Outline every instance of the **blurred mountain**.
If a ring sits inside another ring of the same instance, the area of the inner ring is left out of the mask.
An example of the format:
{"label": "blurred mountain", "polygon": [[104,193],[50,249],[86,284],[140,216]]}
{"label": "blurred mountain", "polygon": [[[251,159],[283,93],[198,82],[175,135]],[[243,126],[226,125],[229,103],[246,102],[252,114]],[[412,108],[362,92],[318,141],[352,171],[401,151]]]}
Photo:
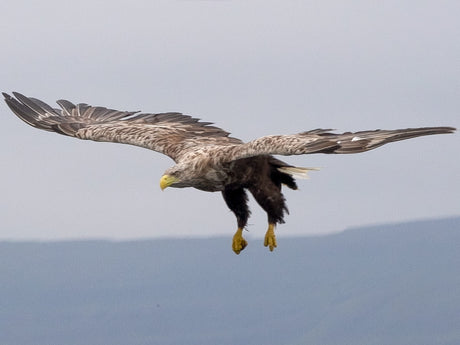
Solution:
{"label": "blurred mountain", "polygon": [[0,345],[99,344],[161,345],[178,344],[222,345],[242,343],[246,345],[278,344],[357,344],[452,345],[460,343],[460,217],[358,228],[327,236],[291,238],[282,236],[283,226],[279,230],[278,248],[272,253],[262,246],[262,239],[250,240],[248,248],[237,257],[231,250],[231,238],[142,240],[138,241],[0,242]]}

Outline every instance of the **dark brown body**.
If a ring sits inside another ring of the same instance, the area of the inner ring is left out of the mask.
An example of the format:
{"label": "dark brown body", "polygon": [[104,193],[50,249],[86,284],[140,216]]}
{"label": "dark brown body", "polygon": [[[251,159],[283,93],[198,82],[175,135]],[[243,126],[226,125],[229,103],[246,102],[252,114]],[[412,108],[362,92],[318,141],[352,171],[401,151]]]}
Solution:
{"label": "dark brown body", "polygon": [[278,168],[289,166],[289,165],[271,156],[266,155],[237,160],[229,164],[229,181],[222,193],[225,201],[230,209],[236,216],[239,228],[244,228],[250,215],[246,190],[249,190],[257,202],[265,211],[268,217],[268,222],[273,224],[280,223],[284,223],[284,212],[288,212],[284,196],[281,192],[282,183],[292,189],[298,189],[294,178],[287,174],[279,171]]}

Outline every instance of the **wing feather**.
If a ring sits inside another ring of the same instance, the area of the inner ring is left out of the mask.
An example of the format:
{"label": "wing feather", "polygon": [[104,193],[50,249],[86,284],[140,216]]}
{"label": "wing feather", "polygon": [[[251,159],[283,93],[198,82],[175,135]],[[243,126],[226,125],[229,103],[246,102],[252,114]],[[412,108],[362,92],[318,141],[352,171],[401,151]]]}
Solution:
{"label": "wing feather", "polygon": [[27,97],[15,92],[12,97],[4,93],[5,101],[14,113],[24,121],[34,127],[86,140],[121,143],[134,145],[150,149],[167,155],[177,161],[189,152],[207,146],[217,161],[230,161],[260,155],[296,155],[317,153],[338,154],[358,153],[371,150],[388,143],[428,135],[454,133],[455,127],[430,127],[389,130],[375,130],[344,133],[340,134],[332,133],[330,129],[318,129],[291,135],[278,135],[266,136],[244,143],[238,139],[230,137],[228,132],[214,126],[209,122],[202,122],[196,118],[178,113],[165,113],[153,114],[115,110],[102,107],[95,107],[82,103],[76,105],[66,100],[56,101],[62,109],[55,109],[38,99]]}
{"label": "wing feather", "polygon": [[168,155],[176,161],[189,150],[202,146],[211,145],[215,147],[220,146],[241,144],[242,142],[238,139],[230,137],[228,132],[214,126],[209,122],[201,122],[196,118],[178,113],[165,113],[153,114],[115,110],[102,107],[95,107],[82,103],[76,105],[66,100],[56,101],[62,109],[55,109],[40,100],[14,92],[14,97],[4,93],[6,103],[17,116],[30,125],[37,128],[87,140],[129,144],[146,148]]}
{"label": "wing feather", "polygon": [[453,133],[456,129],[452,127],[424,127],[420,128],[412,128],[392,130],[377,130],[353,132],[348,132],[340,134],[332,133],[331,130],[319,129],[314,130],[292,135],[275,135],[262,137],[241,145],[222,149],[229,155],[228,159],[233,160],[260,155],[295,155],[319,153],[333,154],[347,154],[365,152],[376,148],[388,143],[423,136],[429,135]]}

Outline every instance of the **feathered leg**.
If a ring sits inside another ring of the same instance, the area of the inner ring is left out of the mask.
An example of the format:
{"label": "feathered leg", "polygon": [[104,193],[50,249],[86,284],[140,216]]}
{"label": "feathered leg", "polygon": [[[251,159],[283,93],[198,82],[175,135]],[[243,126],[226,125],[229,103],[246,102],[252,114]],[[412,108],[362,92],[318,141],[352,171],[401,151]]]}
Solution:
{"label": "feathered leg", "polygon": [[236,216],[237,220],[238,229],[233,237],[232,248],[235,253],[238,254],[247,246],[247,241],[242,237],[242,232],[247,223],[247,221],[250,215],[250,211],[247,204],[248,200],[247,194],[243,188],[235,188],[227,187],[222,193],[224,199],[227,205],[230,209]]}
{"label": "feathered leg", "polygon": [[261,186],[255,186],[250,188],[250,191],[260,206],[266,211],[269,225],[264,240],[264,246],[269,247],[270,251],[273,251],[277,246],[276,238],[274,230],[277,223],[284,223],[284,211],[289,212],[285,204],[285,199],[281,191],[281,187],[276,185],[273,183],[268,183]]}

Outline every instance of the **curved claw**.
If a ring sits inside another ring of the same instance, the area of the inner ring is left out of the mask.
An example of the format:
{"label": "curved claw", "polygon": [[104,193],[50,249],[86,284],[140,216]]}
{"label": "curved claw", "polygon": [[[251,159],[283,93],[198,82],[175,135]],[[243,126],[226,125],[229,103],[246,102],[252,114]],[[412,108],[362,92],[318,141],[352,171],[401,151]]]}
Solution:
{"label": "curved claw", "polygon": [[264,242],[264,246],[268,246],[270,251],[272,251],[277,247],[277,243],[275,234],[274,232],[275,224],[269,223],[269,226],[265,236]]}
{"label": "curved claw", "polygon": [[242,233],[243,228],[238,228],[238,229],[233,237],[232,248],[234,252],[238,255],[247,245],[247,241],[243,238]]}

